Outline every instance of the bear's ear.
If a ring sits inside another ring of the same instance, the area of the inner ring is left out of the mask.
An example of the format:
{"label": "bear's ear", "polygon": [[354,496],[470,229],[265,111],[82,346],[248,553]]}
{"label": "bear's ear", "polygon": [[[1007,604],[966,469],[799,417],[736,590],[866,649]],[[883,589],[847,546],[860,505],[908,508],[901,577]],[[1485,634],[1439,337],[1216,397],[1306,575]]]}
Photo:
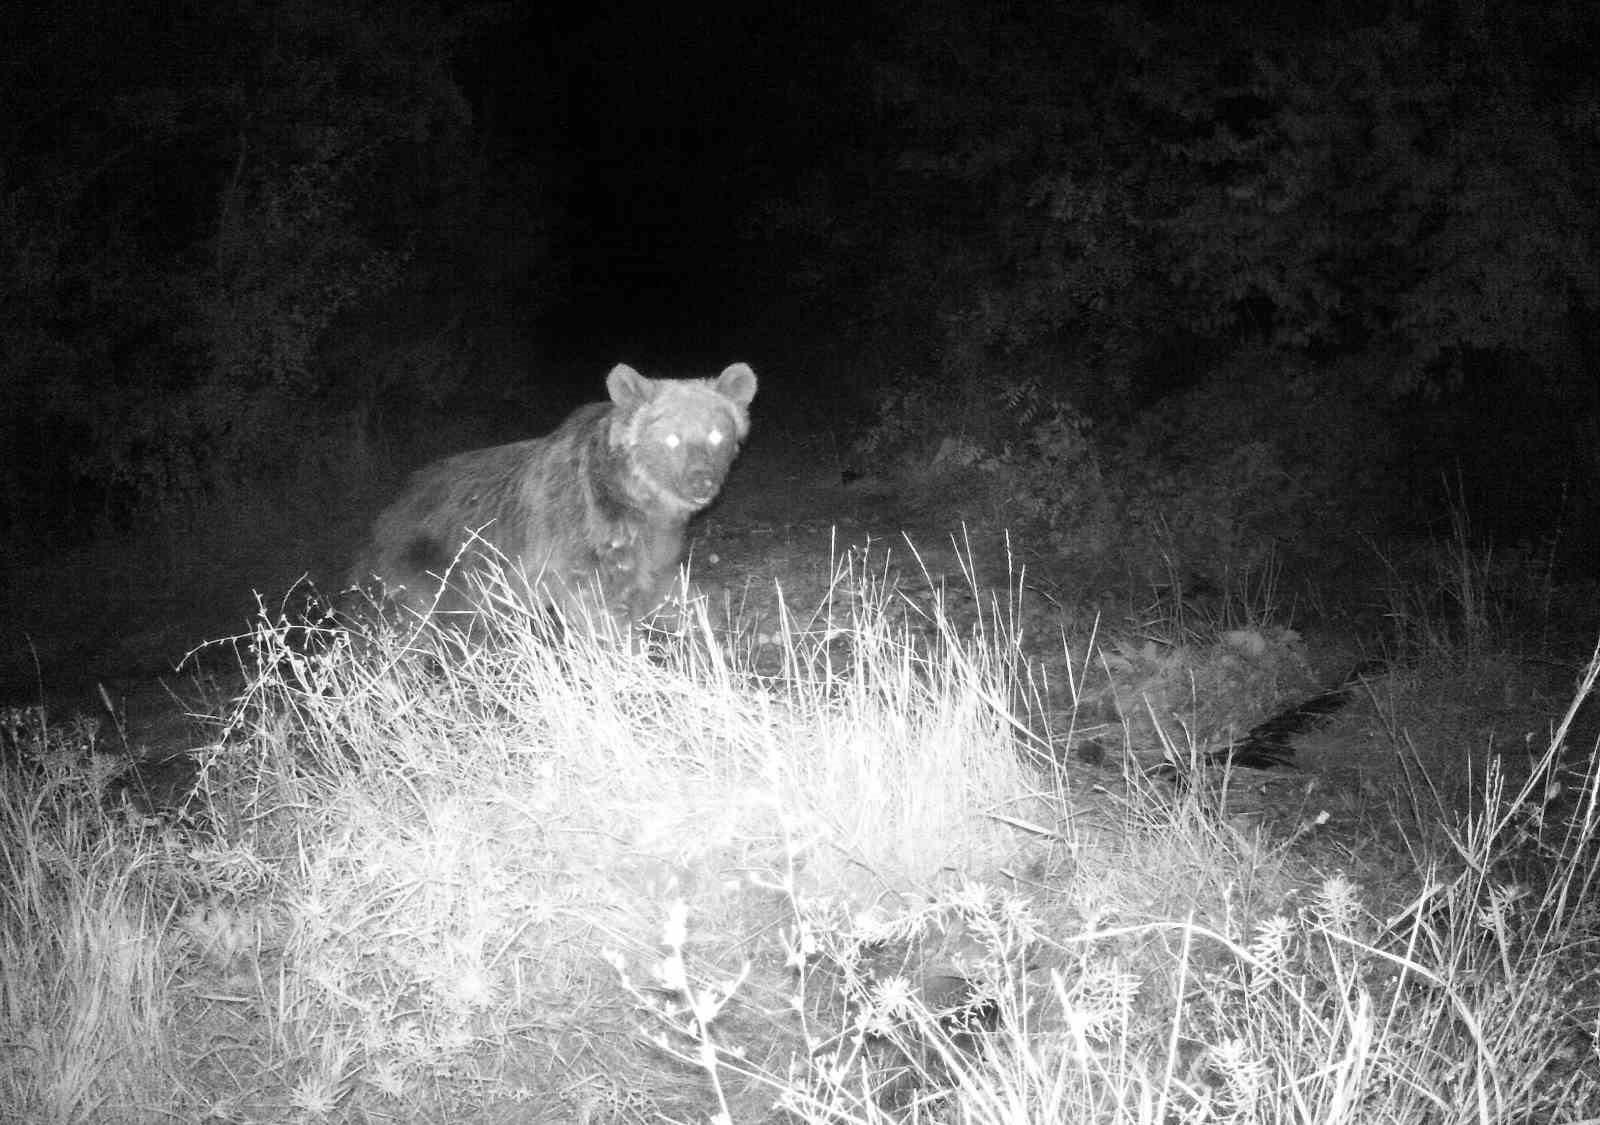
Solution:
{"label": "bear's ear", "polygon": [[627,364],[619,363],[608,374],[606,382],[609,397],[615,403],[621,406],[633,406],[647,402],[654,397],[655,388],[654,381],[642,375]]}
{"label": "bear's ear", "polygon": [[752,368],[746,363],[735,363],[726,368],[716,380],[715,389],[722,395],[741,407],[748,407],[756,392],[757,380]]}

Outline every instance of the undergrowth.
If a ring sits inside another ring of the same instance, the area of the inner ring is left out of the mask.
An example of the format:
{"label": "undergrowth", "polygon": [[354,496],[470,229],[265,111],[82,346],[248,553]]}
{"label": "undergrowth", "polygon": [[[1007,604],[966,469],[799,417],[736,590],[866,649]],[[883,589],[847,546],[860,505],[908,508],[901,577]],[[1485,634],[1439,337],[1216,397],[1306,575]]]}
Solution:
{"label": "undergrowth", "polygon": [[[1415,871],[1379,871],[1359,856],[1228,816],[1229,774],[1169,784],[1134,767],[1075,772],[1028,710],[1052,711],[1008,603],[979,599],[977,624],[958,626],[938,601],[904,597],[852,556],[815,610],[785,609],[762,634],[713,626],[703,603],[628,645],[573,623],[558,631],[489,584],[484,626],[468,635],[411,617],[320,629],[267,618],[241,648],[243,678],[183,808],[142,812],[110,801],[91,736],[27,709],[7,716],[0,816],[6,884],[0,927],[6,1066],[0,1074],[0,1121],[221,1122],[412,1120],[823,1122],[1487,1122],[1580,1120],[1600,1098],[1593,908],[1600,784],[1593,753],[1572,773],[1574,720],[1600,672],[1597,652],[1542,754],[1514,780],[1494,769],[1480,802],[1414,840]],[[1167,758],[1199,760],[1194,735],[1145,707]],[[1070,637],[1073,702],[1103,647]]]}

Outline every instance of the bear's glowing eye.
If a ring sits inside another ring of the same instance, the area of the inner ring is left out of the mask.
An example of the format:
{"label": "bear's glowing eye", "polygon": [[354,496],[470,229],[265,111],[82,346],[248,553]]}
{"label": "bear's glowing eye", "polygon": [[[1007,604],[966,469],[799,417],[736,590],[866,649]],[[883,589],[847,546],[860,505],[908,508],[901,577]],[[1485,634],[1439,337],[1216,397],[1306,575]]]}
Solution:
{"label": "bear's glowing eye", "polygon": [[707,444],[713,447],[719,446],[723,442],[724,438],[720,430],[712,429],[707,436]]}
{"label": "bear's glowing eye", "polygon": [[663,443],[670,449],[675,449],[682,443],[680,438],[676,433],[671,433],[666,436]]}

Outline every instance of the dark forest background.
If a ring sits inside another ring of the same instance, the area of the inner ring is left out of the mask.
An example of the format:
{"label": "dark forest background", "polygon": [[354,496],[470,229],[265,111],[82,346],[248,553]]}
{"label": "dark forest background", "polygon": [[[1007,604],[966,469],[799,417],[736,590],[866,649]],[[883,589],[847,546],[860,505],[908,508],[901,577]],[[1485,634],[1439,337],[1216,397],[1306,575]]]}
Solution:
{"label": "dark forest background", "polygon": [[734,10],[655,5],[568,7],[300,2],[66,3],[9,14],[0,54],[0,429],[6,574],[13,592],[66,550],[157,531],[175,548],[307,522],[359,529],[361,498],[438,453],[531,434],[598,392],[608,365],[624,359],[652,373],[705,373],[742,358],[762,373],[759,427],[766,435],[830,434],[842,475],[890,473],[913,458],[1003,486],[1018,516],[1079,543],[1145,508],[1220,550],[1242,531],[1310,549],[1327,529],[1426,533],[1455,501],[1488,540],[1591,574],[1600,537],[1599,5],[1559,2],[1182,3],[753,5]]}

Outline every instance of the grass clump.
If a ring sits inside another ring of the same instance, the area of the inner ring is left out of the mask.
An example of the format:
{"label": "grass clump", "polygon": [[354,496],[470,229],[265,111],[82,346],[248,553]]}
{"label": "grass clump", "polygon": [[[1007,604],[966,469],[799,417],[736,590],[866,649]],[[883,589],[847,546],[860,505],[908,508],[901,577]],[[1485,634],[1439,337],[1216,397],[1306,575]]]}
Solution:
{"label": "grass clump", "polygon": [[0,718],[0,1022],[3,1029],[0,1119],[60,1123],[102,1121],[112,1112],[155,1110],[167,1097],[162,1076],[174,1067],[169,1030],[176,1004],[169,975],[171,950],[163,902],[170,882],[169,839],[134,817],[109,816],[98,805],[112,771],[96,751],[95,724],[84,720],[53,728],[42,706],[7,710]]}
{"label": "grass clump", "polygon": [[[1222,771],[1173,785],[1134,769],[1063,770],[1017,701],[1051,711],[1010,609],[980,606],[976,625],[957,626],[938,599],[903,598],[852,555],[813,614],[783,610],[762,631],[716,628],[702,603],[636,645],[531,618],[491,580],[483,595],[497,609],[467,633],[422,618],[327,630],[307,646],[300,628],[264,620],[243,682],[180,815],[136,816],[107,803],[104,787],[38,764],[57,736],[41,716],[13,723],[1,819],[8,885],[0,927],[8,1055],[0,1121],[255,1121],[484,1120],[796,1122],[1577,1121],[1599,1098],[1592,907],[1600,774],[1572,767],[1573,722],[1600,669],[1598,654],[1542,759],[1465,810],[1436,803],[1436,823],[1410,841],[1414,870],[1396,871],[1343,836],[1273,829],[1229,812],[1246,779]],[[1203,757],[1147,706],[1165,761]]]}

